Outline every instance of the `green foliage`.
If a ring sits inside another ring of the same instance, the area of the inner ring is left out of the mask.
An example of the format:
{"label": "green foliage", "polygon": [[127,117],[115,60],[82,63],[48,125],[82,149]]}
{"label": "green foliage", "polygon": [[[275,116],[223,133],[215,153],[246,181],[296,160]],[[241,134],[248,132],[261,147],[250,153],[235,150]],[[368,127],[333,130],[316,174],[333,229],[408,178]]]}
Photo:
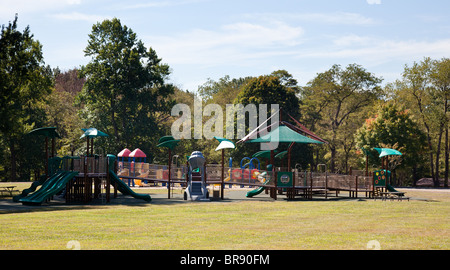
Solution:
{"label": "green foliage", "polygon": [[[234,101],[235,104],[243,104],[244,106],[248,104],[254,104],[258,106],[260,104],[267,104],[268,113],[267,117],[270,117],[270,108],[271,104],[278,104],[283,111],[288,113],[293,117],[298,119],[300,114],[299,107],[299,101],[293,88],[294,86],[296,90],[297,85],[293,85],[294,81],[290,80],[291,84],[284,85],[279,76],[275,76],[276,72],[271,75],[259,76],[248,81],[244,86]],[[291,161],[292,167],[298,162],[305,167],[311,157],[306,153],[310,153],[308,146],[302,145],[296,145],[292,152]],[[233,153],[233,157],[240,159],[244,157],[250,157],[257,152],[260,151],[259,144],[255,144],[247,143],[239,146]],[[288,146],[289,145],[281,143],[278,148],[279,152],[287,150]],[[279,72],[287,78],[291,76],[283,72]],[[249,133],[248,127],[246,127],[246,133]],[[279,166],[282,164],[277,161],[277,165]],[[287,162],[285,162],[283,166],[287,166]],[[265,167],[268,163],[263,163]],[[283,116],[287,118],[287,114]]]}
{"label": "green foliage", "polygon": [[393,99],[397,99],[408,108],[411,110],[412,114],[416,116],[420,124],[426,135],[428,151],[429,169],[435,185],[439,186],[440,169],[442,166],[440,156],[443,151],[445,154],[445,166],[444,174],[448,182],[448,154],[448,120],[448,116],[450,92],[450,59],[444,58],[440,60],[433,60],[430,58],[425,58],[420,62],[414,62],[412,66],[406,66],[402,75],[402,79],[390,84],[388,88]]}
{"label": "green foliage", "polygon": [[[411,113],[398,105],[394,103],[388,103],[379,106],[375,118],[367,119],[363,126],[357,130],[355,137],[357,144],[357,148],[363,148],[369,151],[375,147],[383,147],[392,148],[400,151],[403,155],[399,161],[395,159],[399,157],[391,157],[391,161],[398,163],[390,165],[398,165],[401,161],[400,169],[405,168],[413,174],[417,168],[423,166],[425,162],[424,157],[426,157],[426,136],[417,123],[413,119]],[[370,167],[380,168],[381,164],[381,160],[378,156],[377,152],[372,150],[371,154],[369,154],[369,159]],[[389,169],[395,169],[393,166]]]}
{"label": "green foliage", "polygon": [[52,72],[50,67],[44,65],[41,45],[38,41],[34,40],[29,28],[27,26],[22,33],[17,28],[17,23],[18,17],[16,16],[13,22],[6,25],[2,25],[0,41],[0,87],[1,91],[0,100],[0,128],[1,138],[4,142],[7,151],[2,153],[10,162],[9,166],[4,166],[10,170],[10,180],[15,180],[16,176],[17,166],[24,167],[29,171],[38,164],[26,159],[24,155],[17,157],[21,150],[27,149],[29,154],[34,155],[38,154],[30,147],[29,141],[22,141],[22,136],[33,129],[33,127],[41,125],[45,122],[44,103],[45,96],[51,93],[53,82]]}
{"label": "green foliage", "polygon": [[303,115],[302,120],[309,125],[310,129],[328,141],[330,169],[332,171],[336,171],[338,166],[336,164],[341,147],[346,154],[341,158],[343,162],[339,167],[342,169],[348,169],[347,163],[350,149],[355,145],[352,139],[355,128],[360,126],[364,120],[361,116],[365,109],[370,107],[381,95],[381,89],[379,85],[382,80],[366,70],[361,66],[356,64],[350,64],[343,70],[340,65],[334,65],[327,71],[320,73],[303,88],[301,92],[301,108]]}
{"label": "green foliage", "polygon": [[137,39],[136,34],[126,26],[121,24],[119,19],[115,18],[111,20],[106,20],[93,26],[85,52],[85,56],[91,56],[91,61],[81,69],[81,76],[86,77],[86,82],[77,102],[86,104],[80,116],[89,124],[105,132],[111,136],[109,140],[100,140],[100,144],[104,148],[104,152],[116,153],[126,147],[131,148],[140,147],[152,156],[152,152],[158,139],[162,134],[163,127],[159,123],[168,112],[174,103],[167,98],[174,91],[174,87],[166,82],[170,73],[168,65],[162,64],[156,53],[152,48],[146,49],[142,41]]}

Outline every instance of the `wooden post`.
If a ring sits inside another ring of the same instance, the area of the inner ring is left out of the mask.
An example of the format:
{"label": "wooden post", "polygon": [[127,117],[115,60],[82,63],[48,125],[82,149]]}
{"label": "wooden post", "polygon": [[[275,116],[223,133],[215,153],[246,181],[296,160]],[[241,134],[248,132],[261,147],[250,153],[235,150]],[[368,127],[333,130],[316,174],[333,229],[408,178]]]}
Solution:
{"label": "wooden post", "polygon": [[109,203],[110,201],[110,183],[111,183],[110,179],[111,175],[110,177],[109,166],[109,158],[108,160],[108,165],[107,163],[108,168],[107,172],[106,185],[105,189],[106,197],[106,202]]}
{"label": "wooden post", "polygon": [[186,176],[186,184],[185,182],[186,187],[186,189],[189,183],[189,170],[190,170],[189,166],[189,162],[187,160],[186,162],[186,168],[187,168],[185,176]]}
{"label": "wooden post", "polygon": [[87,202],[88,185],[87,182],[88,182],[87,173],[87,155],[84,159],[84,191],[83,202]]}
{"label": "wooden post", "polygon": [[[275,178],[274,176],[275,184],[274,194],[273,196],[274,200],[277,200],[278,186],[277,187],[278,178],[277,180],[278,174],[279,173],[275,170],[274,174]],[[273,169],[275,168],[274,166]]]}
{"label": "wooden post", "polygon": [[223,201],[224,197],[224,149],[222,149],[222,158],[221,162],[222,160],[221,171],[221,198]]}
{"label": "wooden post", "polygon": [[271,150],[270,160],[270,164],[272,164],[273,171],[275,171],[274,158],[274,150]]}
{"label": "wooden post", "polygon": [[94,151],[93,153],[94,149],[93,147],[94,143],[94,137],[92,137],[91,140],[91,154],[93,157],[94,153],[93,155]]}
{"label": "wooden post", "polygon": [[85,137],[87,138],[87,148],[86,152],[87,150],[86,156],[89,156],[89,147],[90,149],[89,144],[89,137]]}
{"label": "wooden post", "polygon": [[355,176],[355,197],[358,198],[358,176]]}
{"label": "wooden post", "polygon": [[55,157],[55,139],[53,136],[52,141],[52,148],[51,157]]}
{"label": "wooden post", "polygon": [[49,158],[48,153],[48,137],[45,137],[45,173],[47,178],[49,177],[48,158]]}
{"label": "wooden post", "polygon": [[171,177],[171,162],[172,164],[171,155],[171,150],[169,147],[169,162],[168,171],[169,169],[168,174],[168,199],[170,199],[170,191],[171,179],[170,181]]}
{"label": "wooden post", "polygon": [[328,182],[327,171],[325,171],[325,199],[327,199],[328,189]]}
{"label": "wooden post", "polygon": [[365,163],[366,161],[365,168],[365,176],[368,176],[368,155],[366,155],[366,159]]}
{"label": "wooden post", "polygon": [[290,170],[291,166],[291,150],[295,143],[296,142],[293,142],[289,145],[288,150],[288,170]]}

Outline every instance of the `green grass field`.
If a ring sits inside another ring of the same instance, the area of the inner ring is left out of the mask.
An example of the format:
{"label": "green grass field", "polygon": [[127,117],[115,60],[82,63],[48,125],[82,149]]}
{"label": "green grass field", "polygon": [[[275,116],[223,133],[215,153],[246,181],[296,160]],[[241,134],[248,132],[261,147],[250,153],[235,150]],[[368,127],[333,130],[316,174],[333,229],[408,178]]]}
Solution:
{"label": "green grass field", "polygon": [[[407,189],[407,196],[414,198],[410,201],[352,200],[285,201],[281,195],[278,201],[246,200],[222,201],[203,203],[186,202],[162,203],[142,203],[126,205],[103,205],[75,206],[58,208],[52,207],[41,207],[32,211],[23,211],[12,213],[3,210],[0,215],[0,249],[67,249],[66,244],[72,240],[78,241],[82,250],[97,249],[107,250],[124,249],[165,250],[174,249],[182,250],[205,249],[273,250],[280,249],[303,250],[315,249],[326,250],[365,250],[369,241],[377,240],[381,249],[403,249],[418,250],[435,249],[446,250],[450,249],[450,194],[448,190],[435,191]],[[168,192],[146,189],[151,195],[155,192]]]}

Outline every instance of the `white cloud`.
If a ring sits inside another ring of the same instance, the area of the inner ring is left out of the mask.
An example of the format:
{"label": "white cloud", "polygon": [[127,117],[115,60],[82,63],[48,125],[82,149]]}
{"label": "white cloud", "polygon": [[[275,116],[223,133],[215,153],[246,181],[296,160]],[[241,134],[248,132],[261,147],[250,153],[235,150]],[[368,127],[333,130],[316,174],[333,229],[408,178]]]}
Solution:
{"label": "white cloud", "polygon": [[320,23],[334,24],[351,25],[365,25],[374,24],[375,20],[357,13],[341,12],[337,12],[333,13],[313,13],[301,14],[297,15],[300,20],[310,21]]}
{"label": "white cloud", "polygon": [[180,5],[193,4],[201,2],[205,2],[207,0],[164,0],[160,1],[153,1],[144,3],[132,4],[131,4],[127,1],[123,2],[123,7],[121,3],[121,8],[126,9],[137,9],[148,8],[167,7],[178,6]]}
{"label": "white cloud", "polygon": [[310,22],[319,24],[323,24],[356,25],[372,25],[378,23],[375,19],[362,15],[358,13],[347,12],[343,12],[339,11],[340,12],[318,13],[300,13],[296,12],[280,13],[273,13],[269,12],[261,13],[251,13],[243,15],[242,16],[248,19],[252,19],[254,20],[263,18],[269,20],[277,20],[286,21],[286,20],[302,22]]}
{"label": "white cloud", "polygon": [[70,13],[60,13],[52,15],[54,18],[62,20],[81,21],[85,21],[89,22],[94,23],[101,21],[105,19],[111,19],[111,17],[107,16],[97,15],[85,14],[77,12],[72,12]]}
{"label": "white cloud", "polygon": [[421,59],[425,56],[435,58],[440,58],[450,54],[450,39],[445,39],[430,41],[406,40],[391,40],[374,37],[351,35],[348,36],[340,37],[333,40],[332,46],[318,47],[305,52],[299,52],[298,57],[301,58],[349,59],[358,62],[386,63],[394,60],[407,61]]}
{"label": "white cloud", "polygon": [[[1,19],[6,18],[13,17],[16,12],[20,15],[26,13],[38,13],[44,11],[54,10],[68,6],[78,5],[81,4],[81,0],[38,0],[40,1],[32,0],[1,0],[0,17]],[[12,20],[13,18],[9,19]]]}
{"label": "white cloud", "polygon": [[270,56],[287,54],[286,48],[289,48],[302,42],[303,29],[299,27],[293,27],[281,22],[273,22],[268,25],[255,24],[251,23],[235,23],[222,26],[219,30],[215,31],[200,29],[196,29],[173,36],[148,37],[145,41],[146,44],[150,44],[166,62],[174,64],[190,64],[206,66],[218,66],[226,64],[245,64],[245,61],[259,59]]}
{"label": "white cloud", "polygon": [[367,0],[367,3],[371,5],[376,4],[378,5],[381,4],[381,0]]}

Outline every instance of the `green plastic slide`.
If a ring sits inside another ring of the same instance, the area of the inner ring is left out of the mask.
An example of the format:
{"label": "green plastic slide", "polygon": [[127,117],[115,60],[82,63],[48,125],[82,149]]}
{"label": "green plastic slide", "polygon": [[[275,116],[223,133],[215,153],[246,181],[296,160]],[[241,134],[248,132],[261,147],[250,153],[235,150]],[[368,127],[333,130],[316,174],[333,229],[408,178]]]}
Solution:
{"label": "green plastic slide", "polygon": [[[388,184],[386,184],[386,189],[390,192],[400,192],[398,191],[392,186]],[[404,196],[404,193],[399,193],[398,196]]]}
{"label": "green plastic slide", "polygon": [[[247,191],[246,197],[251,197],[255,196],[259,194],[266,189],[264,188],[266,187],[262,186],[258,188],[250,191],[248,193]],[[266,185],[270,180],[271,179],[266,179],[266,182],[265,180],[264,185]]]}
{"label": "green plastic slide", "polygon": [[42,175],[41,175],[39,180],[38,181],[34,181],[29,188],[23,190],[21,194],[14,196],[13,199],[14,202],[19,202],[20,199],[27,196],[27,195],[36,190],[38,186],[42,185],[48,179],[50,179],[44,174]]}
{"label": "green plastic slide", "polygon": [[137,199],[141,199],[146,201],[149,202],[152,200],[149,194],[140,194],[136,193],[131,189],[129,188],[127,184],[126,184],[121,180],[119,178],[112,170],[109,170],[110,175],[111,177],[111,181],[118,184],[118,189],[121,193],[125,195],[129,195]]}
{"label": "green plastic slide", "polygon": [[67,182],[71,180],[74,176],[78,174],[78,172],[69,172],[63,171],[56,174],[47,180],[41,187],[41,188],[29,195],[18,200],[23,203],[21,204],[28,205],[39,205],[47,199],[54,195],[55,195],[66,187]]}

